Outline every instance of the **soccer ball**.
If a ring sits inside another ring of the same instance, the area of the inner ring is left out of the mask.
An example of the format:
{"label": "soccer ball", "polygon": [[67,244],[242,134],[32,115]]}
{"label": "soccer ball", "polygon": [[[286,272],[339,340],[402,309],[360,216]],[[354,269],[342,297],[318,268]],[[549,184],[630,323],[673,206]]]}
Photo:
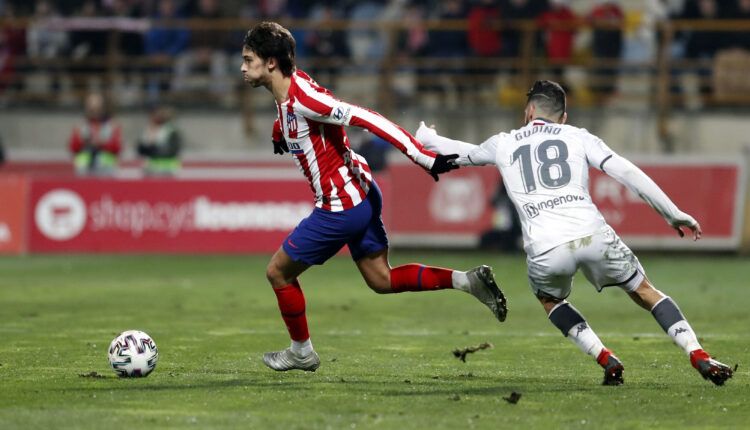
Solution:
{"label": "soccer ball", "polygon": [[108,353],[109,362],[114,371],[121,377],[146,377],[155,369],[159,356],[156,344],[149,335],[144,332],[135,330],[124,331],[111,342]]}

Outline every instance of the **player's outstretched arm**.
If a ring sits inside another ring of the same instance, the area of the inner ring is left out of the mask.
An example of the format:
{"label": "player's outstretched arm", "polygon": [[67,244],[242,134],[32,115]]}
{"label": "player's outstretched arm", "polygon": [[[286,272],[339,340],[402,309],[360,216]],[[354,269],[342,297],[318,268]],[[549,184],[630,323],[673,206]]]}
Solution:
{"label": "player's outstretched arm", "polygon": [[701,239],[702,231],[700,225],[693,217],[679,209],[655,182],[640,169],[632,163],[619,155],[613,153],[601,163],[601,169],[610,176],[626,186],[638,195],[660,214],[677,232],[682,238],[686,232],[682,229],[692,230],[693,240]]}
{"label": "player's outstretched arm", "polygon": [[470,153],[477,146],[470,143],[451,139],[438,134],[434,126],[427,127],[424,121],[420,121],[420,125],[415,134],[416,139],[423,144],[425,148],[434,152],[442,154],[452,153],[464,157]]}
{"label": "player's outstretched arm", "polygon": [[296,106],[306,117],[320,122],[345,126],[356,126],[367,130],[393,145],[417,164],[423,168],[437,181],[440,174],[459,167],[441,156],[439,161],[436,153],[425,148],[420,142],[404,129],[375,112],[337,99],[326,91],[319,91],[303,80],[297,80],[301,92],[296,101]]}
{"label": "player's outstretched arm", "polygon": [[492,164],[496,164],[495,157],[497,145],[496,136],[492,137],[480,145],[476,145],[461,141],[452,139],[439,135],[433,126],[428,127],[422,120],[418,129],[415,135],[418,140],[423,143],[426,148],[440,154],[452,153],[460,155],[454,162],[460,166],[478,166]]}

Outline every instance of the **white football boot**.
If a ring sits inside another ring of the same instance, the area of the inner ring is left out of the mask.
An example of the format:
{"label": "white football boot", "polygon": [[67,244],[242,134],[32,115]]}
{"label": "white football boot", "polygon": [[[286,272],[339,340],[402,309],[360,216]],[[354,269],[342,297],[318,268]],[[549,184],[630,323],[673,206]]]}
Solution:
{"label": "white football boot", "polygon": [[508,312],[506,298],[496,282],[491,268],[485,264],[466,271],[470,284],[468,292],[474,296],[491,310],[494,316],[501,322],[505,321]]}
{"label": "white football boot", "polygon": [[280,351],[265,353],[263,357],[263,362],[270,368],[277,371],[286,371],[296,369],[313,372],[320,366],[320,358],[314,350],[309,355],[303,356],[298,355],[291,350],[291,347]]}

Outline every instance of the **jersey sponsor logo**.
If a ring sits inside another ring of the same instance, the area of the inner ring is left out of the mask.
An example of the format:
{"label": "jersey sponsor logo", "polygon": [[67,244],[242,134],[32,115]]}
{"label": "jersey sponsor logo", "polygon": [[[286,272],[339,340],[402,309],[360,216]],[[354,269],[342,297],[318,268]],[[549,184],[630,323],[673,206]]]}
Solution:
{"label": "jersey sponsor logo", "polygon": [[533,218],[539,215],[540,210],[553,210],[558,206],[567,203],[577,201],[584,201],[586,200],[585,196],[568,194],[566,195],[543,201],[536,203],[526,203],[523,207],[524,211],[529,218]]}
{"label": "jersey sponsor logo", "polygon": [[523,206],[524,211],[526,214],[528,218],[533,218],[539,215],[539,211],[535,206],[535,205],[531,203],[528,203]]}

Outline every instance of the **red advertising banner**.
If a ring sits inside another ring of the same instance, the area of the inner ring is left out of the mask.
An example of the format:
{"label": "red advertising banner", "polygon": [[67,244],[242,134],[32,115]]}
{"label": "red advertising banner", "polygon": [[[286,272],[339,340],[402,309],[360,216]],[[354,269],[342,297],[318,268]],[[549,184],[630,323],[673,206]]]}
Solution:
{"label": "red advertising banner", "polygon": [[274,252],[291,229],[313,209],[311,192],[305,180],[268,179],[250,180],[153,180],[80,179],[60,180],[36,179],[31,184],[29,217],[30,233],[30,250],[34,252],[55,252],[62,251],[87,252]]}
{"label": "red advertising banner", "polygon": [[[703,247],[717,247],[729,249],[739,244],[741,213],[744,193],[742,189],[742,170],[739,164],[715,164],[703,163],[699,165],[673,164],[639,163],[643,171],[652,178],[677,205],[680,209],[696,218],[703,230],[703,237],[699,243]],[[590,189],[593,199],[609,223],[626,240],[641,247],[655,246],[667,243],[689,245],[689,241],[681,240],[659,215],[639,197],[612,178],[598,171],[592,170]]]}
{"label": "red advertising banner", "polygon": [[[590,191],[593,199],[607,220],[630,245],[639,248],[735,249],[740,243],[744,188],[744,166],[738,162],[708,162],[676,161],[667,159],[663,161],[638,162],[639,166],[653,179],[682,210],[692,215],[700,222],[704,232],[703,239],[697,243],[680,238],[653,209],[619,182],[595,169],[591,169]],[[500,184],[498,171],[495,167],[463,168],[442,176],[437,183],[412,165],[402,164],[390,168],[392,188],[399,191],[391,196],[393,218],[389,226],[396,244],[432,244],[444,246],[471,246],[477,244],[479,235],[491,225],[490,198]]]}
{"label": "red advertising banner", "polygon": [[[304,178],[274,170],[245,179],[55,179],[43,177],[28,179],[28,186],[20,176],[0,179],[0,252],[134,252],[274,252],[285,237],[313,208],[312,194]],[[704,238],[697,243],[679,237],[648,205],[612,178],[592,169],[590,188],[592,197],[608,221],[629,244],[637,248],[737,249],[740,243],[745,177],[744,165],[738,162],[649,161],[637,164],[685,211],[697,218],[704,230]],[[477,245],[481,234],[493,225],[492,197],[502,184],[496,168],[463,168],[445,175],[437,182],[416,166],[406,163],[393,165],[378,180],[384,195],[384,218],[392,245],[473,247]]]}
{"label": "red advertising banner", "polygon": [[0,254],[5,253],[13,253],[17,254],[25,251],[25,234],[27,182],[26,178],[21,175],[0,175]]}
{"label": "red advertising banner", "polygon": [[457,170],[441,176],[437,183],[421,169],[409,163],[392,165],[389,170],[392,192],[386,201],[390,203],[391,220],[387,226],[392,234],[392,241],[396,244],[412,245],[429,244],[443,244],[461,246],[474,244],[479,233],[489,228],[492,222],[491,197],[502,184],[497,169],[491,168],[466,168]]}

